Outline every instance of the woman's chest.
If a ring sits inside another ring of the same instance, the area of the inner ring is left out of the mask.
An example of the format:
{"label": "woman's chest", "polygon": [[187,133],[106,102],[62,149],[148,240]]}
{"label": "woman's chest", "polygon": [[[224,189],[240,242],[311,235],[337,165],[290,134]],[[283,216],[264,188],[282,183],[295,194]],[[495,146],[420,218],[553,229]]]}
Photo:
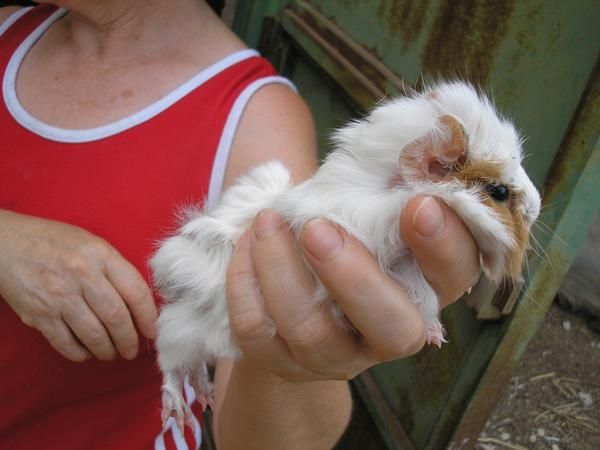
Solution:
{"label": "woman's chest", "polygon": [[118,120],[133,114],[163,97],[178,86],[181,82],[195,73],[198,69],[187,64],[172,60],[120,63],[112,65],[108,63],[98,64],[91,61],[71,61],[67,58],[59,58],[54,61],[49,61],[45,58],[37,58],[33,54],[23,61],[16,80],[16,92],[21,105],[34,117],[43,122],[53,126],[71,129],[81,129],[98,127]]}

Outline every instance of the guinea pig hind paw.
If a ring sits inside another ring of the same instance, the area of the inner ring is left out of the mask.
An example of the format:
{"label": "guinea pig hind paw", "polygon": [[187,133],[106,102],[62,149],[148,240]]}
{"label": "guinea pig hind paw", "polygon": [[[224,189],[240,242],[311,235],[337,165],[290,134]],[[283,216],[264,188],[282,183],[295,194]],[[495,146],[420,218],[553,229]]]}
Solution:
{"label": "guinea pig hind paw", "polygon": [[205,412],[207,408],[209,408],[214,411],[215,406],[214,403],[214,398],[212,393],[201,393],[197,395],[197,401],[201,404],[202,408],[202,411]]}
{"label": "guinea pig hind paw", "polygon": [[445,330],[443,326],[440,321],[436,319],[436,320],[431,323],[428,328],[426,332],[426,343],[435,345],[439,348],[441,348],[442,344],[449,342],[445,338]]}
{"label": "guinea pig hind paw", "polygon": [[190,375],[190,384],[193,388],[196,394],[196,399],[202,406],[203,413],[209,406],[214,411],[213,384],[209,381],[208,376],[203,367],[195,371],[195,373]]}
{"label": "guinea pig hind paw", "polygon": [[163,385],[162,390],[162,407],[161,416],[163,428],[165,428],[169,418],[173,417],[179,429],[183,432],[184,428],[184,424],[188,424],[191,423],[191,411],[184,399],[181,393],[169,386]]}

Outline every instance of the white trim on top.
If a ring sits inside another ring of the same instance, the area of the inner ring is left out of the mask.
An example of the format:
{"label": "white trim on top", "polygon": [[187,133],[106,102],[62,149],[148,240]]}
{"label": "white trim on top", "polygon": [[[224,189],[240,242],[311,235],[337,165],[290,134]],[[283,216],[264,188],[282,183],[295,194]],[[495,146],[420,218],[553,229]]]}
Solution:
{"label": "white trim on top", "polygon": [[242,115],[250,99],[259,89],[267,84],[276,83],[287,85],[296,92],[298,91],[291,81],[280,76],[268,76],[257,80],[253,82],[246,87],[235,101],[224,126],[214,159],[207,198],[204,207],[211,208],[216,204],[220,197],[224,180],[225,172],[236,131]]}
{"label": "white trim on top", "polygon": [[52,14],[23,41],[10,59],[5,72],[2,87],[5,102],[8,110],[13,117],[20,125],[34,133],[51,140],[68,143],[78,143],[94,141],[105,138],[126,130],[142,123],[159,114],[214,76],[241,61],[251,57],[260,55],[255,50],[249,49],[240,50],[229,55],[201,71],[177,87],[167,95],[131,115],[106,125],[87,129],[68,129],[52,126],[41,121],[29,114],[19,102],[16,91],[16,79],[19,68],[27,53],[34,44],[53,23],[65,13],[65,9],[60,9]]}
{"label": "white trim on top", "polygon": [[5,21],[0,24],[0,36],[13,24],[27,12],[33,8],[34,7],[27,7],[17,10],[10,15]]}

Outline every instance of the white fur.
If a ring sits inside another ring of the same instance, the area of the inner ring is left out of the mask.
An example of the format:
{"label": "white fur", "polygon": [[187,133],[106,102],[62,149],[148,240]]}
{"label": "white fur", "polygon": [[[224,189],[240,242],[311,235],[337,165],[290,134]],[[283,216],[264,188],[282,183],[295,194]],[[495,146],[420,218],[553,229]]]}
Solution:
{"label": "white fur", "polygon": [[[279,162],[273,161],[256,168],[223,194],[221,201],[214,209],[193,213],[176,235],[166,240],[151,261],[155,282],[166,301],[158,322],[158,361],[167,381],[175,374],[193,373],[202,364],[223,357],[236,357],[239,353],[229,327],[225,295],[225,279],[228,262],[237,240],[261,209],[272,208],[287,220],[297,234],[310,219],[326,218],[340,225],[357,238],[378,258],[381,267],[404,287],[432,330],[438,325],[439,301],[398,234],[400,212],[409,200],[419,194],[435,195],[453,208],[468,226],[487,262],[483,269],[490,278],[497,280],[503,275],[504,256],[515,243],[510,232],[492,210],[483,203],[481,186],[468,188],[456,181],[434,182],[426,177],[410,183],[390,187],[390,180],[399,172],[399,153],[410,143],[430,133],[436,134],[436,140],[445,138],[437,120],[443,115],[451,115],[463,125],[469,137],[469,159],[501,161],[503,165],[502,181],[524,193],[521,208],[530,225],[539,213],[540,197],[522,168],[520,140],[512,124],[498,116],[490,102],[465,83],[448,83],[436,86],[421,95],[394,99],[379,106],[365,119],[352,122],[333,135],[334,149],[314,177],[292,188],[288,170]],[[317,301],[325,301],[328,291],[319,283]],[[172,382],[166,382],[165,387],[172,404]]]}

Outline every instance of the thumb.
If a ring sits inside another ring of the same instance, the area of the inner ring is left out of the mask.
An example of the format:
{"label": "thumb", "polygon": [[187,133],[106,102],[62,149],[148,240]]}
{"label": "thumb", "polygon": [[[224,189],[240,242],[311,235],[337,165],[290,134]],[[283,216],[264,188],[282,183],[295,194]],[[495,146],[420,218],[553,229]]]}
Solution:
{"label": "thumb", "polygon": [[439,296],[442,307],[446,306],[459,298],[471,287],[477,283],[480,274],[479,253],[476,243],[462,220],[444,203],[438,199],[428,196],[419,196],[410,201],[402,212],[400,220],[400,231],[403,239],[412,252],[425,277]]}

